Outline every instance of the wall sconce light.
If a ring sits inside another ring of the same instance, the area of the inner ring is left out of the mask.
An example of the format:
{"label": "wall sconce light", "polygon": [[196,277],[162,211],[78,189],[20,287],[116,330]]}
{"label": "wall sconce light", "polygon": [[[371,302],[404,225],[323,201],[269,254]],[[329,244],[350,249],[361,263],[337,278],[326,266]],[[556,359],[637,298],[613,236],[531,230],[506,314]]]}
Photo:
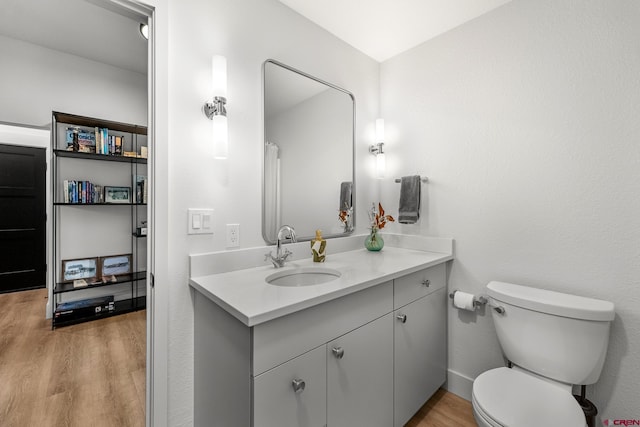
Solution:
{"label": "wall sconce light", "polygon": [[219,159],[226,159],[228,152],[228,135],[226,106],[227,86],[227,62],[224,56],[215,55],[212,59],[212,101],[205,103],[204,108],[204,113],[212,122],[212,134],[214,150],[214,158]]}
{"label": "wall sconce light", "polygon": [[376,136],[375,138],[376,144],[369,147],[369,152],[376,156],[376,177],[379,179],[383,179],[385,175],[386,169],[386,159],[385,154],[383,150],[384,140],[384,119],[376,119]]}
{"label": "wall sconce light", "polygon": [[144,39],[148,40],[149,38],[149,31],[148,24],[142,23],[139,24],[139,29],[140,33]]}

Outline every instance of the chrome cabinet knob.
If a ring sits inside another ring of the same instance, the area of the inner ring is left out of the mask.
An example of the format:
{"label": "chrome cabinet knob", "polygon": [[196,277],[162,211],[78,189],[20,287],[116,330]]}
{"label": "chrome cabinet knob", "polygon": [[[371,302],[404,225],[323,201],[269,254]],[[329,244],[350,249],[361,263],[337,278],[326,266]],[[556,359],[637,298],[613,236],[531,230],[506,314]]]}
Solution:
{"label": "chrome cabinet knob", "polygon": [[344,355],[344,349],[340,347],[336,347],[332,348],[333,355],[338,359],[342,359]]}
{"label": "chrome cabinet knob", "polygon": [[423,279],[421,283],[423,285],[427,287],[431,286],[430,285],[430,280],[428,279]]}
{"label": "chrome cabinet knob", "polygon": [[298,393],[304,391],[305,387],[305,381],[301,379],[295,379],[292,381],[292,385],[294,392]]}
{"label": "chrome cabinet knob", "polygon": [[403,314],[400,314],[395,317],[403,323],[406,323],[407,319],[407,316]]}

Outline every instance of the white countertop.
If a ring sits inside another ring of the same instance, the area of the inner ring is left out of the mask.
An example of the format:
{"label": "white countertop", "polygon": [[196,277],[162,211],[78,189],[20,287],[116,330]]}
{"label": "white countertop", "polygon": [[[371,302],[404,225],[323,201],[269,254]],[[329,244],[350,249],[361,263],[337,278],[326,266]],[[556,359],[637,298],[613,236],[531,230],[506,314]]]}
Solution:
{"label": "white countertop", "polygon": [[[381,252],[369,252],[365,248],[332,254],[324,263],[313,263],[311,258],[287,262],[284,268],[277,269],[269,265],[222,273],[191,277],[190,286],[223,308],[247,326],[252,326],[343,296],[452,259],[452,254],[385,246]],[[326,283],[300,287],[289,287],[270,285],[264,279],[275,272],[310,266],[338,270],[341,274],[340,278]]]}

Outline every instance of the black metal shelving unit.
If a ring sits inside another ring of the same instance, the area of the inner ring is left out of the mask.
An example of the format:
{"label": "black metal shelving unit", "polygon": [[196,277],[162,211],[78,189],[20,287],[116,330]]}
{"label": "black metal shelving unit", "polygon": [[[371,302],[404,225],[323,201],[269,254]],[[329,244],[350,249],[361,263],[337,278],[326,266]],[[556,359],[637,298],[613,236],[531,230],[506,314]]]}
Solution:
{"label": "black metal shelving unit", "polygon": [[[53,280],[53,307],[52,328],[69,325],[139,310],[146,308],[146,270],[146,235],[138,235],[136,231],[141,222],[146,220],[146,194],[143,200],[137,200],[141,193],[136,193],[137,177],[147,175],[147,159],[139,154],[140,146],[146,146],[146,127],[57,112],[52,112],[51,160],[52,227],[53,243],[52,260]],[[64,192],[70,190],[64,187],[64,180],[100,181],[101,186],[113,185],[112,181],[128,187],[130,200],[124,203],[76,203],[65,201]],[[79,286],[63,278],[62,260],[90,258],[100,259],[130,255],[130,271],[105,277],[100,269],[100,261],[97,262],[95,276],[85,279],[86,285]],[[78,151],[76,146],[68,146],[68,129],[81,129],[86,133],[105,128],[112,134],[121,137],[121,152],[130,154],[100,154]],[[112,299],[108,310],[96,307],[95,311],[87,307],[75,311],[67,309],[69,303],[103,298]],[[118,251],[103,249],[108,239],[110,247],[118,247]],[[69,216],[77,219],[77,223],[70,222]],[[125,223],[129,230],[121,230]],[[130,216],[121,211],[129,210]],[[125,216],[131,219],[125,221]]]}

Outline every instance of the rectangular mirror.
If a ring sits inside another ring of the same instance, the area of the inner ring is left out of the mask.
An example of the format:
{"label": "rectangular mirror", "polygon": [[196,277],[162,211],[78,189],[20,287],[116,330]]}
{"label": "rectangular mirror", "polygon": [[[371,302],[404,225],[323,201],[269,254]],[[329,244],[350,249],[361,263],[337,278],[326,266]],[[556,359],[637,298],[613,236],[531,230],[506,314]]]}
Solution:
{"label": "rectangular mirror", "polygon": [[285,224],[294,228],[299,240],[311,240],[315,235],[315,230],[320,229],[324,237],[336,237],[351,233],[354,227],[355,180],[354,160],[355,98],[350,92],[274,60],[266,60],[263,66],[264,109],[263,219],[263,236],[266,242],[272,244],[276,242],[278,229]]}

